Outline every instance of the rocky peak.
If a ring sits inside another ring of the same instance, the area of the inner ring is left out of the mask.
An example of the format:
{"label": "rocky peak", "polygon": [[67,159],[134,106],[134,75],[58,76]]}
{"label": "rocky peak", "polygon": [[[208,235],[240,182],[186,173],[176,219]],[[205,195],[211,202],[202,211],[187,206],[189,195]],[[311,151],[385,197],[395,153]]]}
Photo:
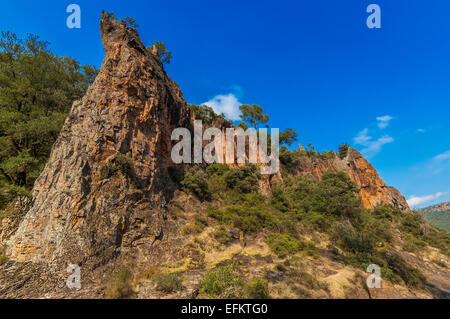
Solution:
{"label": "rocky peak", "polygon": [[168,77],[158,56],[146,50],[135,29],[112,20],[104,13],[101,20],[101,30],[105,56],[99,75],[82,100],[74,103],[72,109],[52,150],[49,161],[34,187],[33,194],[34,201],[14,236],[8,241],[8,253],[17,261],[65,261],[81,264],[94,255],[103,260],[108,260],[120,250],[138,246],[146,242],[151,242],[162,236],[165,217],[165,207],[175,187],[170,179],[168,170],[172,163],[170,157],[172,130],[177,127],[190,127],[193,117],[178,86]]}

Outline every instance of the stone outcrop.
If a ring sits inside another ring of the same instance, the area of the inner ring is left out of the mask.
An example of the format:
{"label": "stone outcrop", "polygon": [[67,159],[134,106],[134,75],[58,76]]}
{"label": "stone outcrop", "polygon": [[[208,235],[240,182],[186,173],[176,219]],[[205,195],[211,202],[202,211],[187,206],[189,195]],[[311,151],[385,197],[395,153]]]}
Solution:
{"label": "stone outcrop", "polygon": [[366,209],[372,209],[379,205],[391,205],[400,209],[409,210],[409,205],[399,191],[392,187],[387,186],[385,182],[380,177],[375,169],[357,150],[349,149],[347,156],[342,159],[335,155],[332,159],[302,156],[296,161],[296,174],[309,174],[320,180],[322,174],[328,170],[336,172],[345,172],[360,188],[360,196]]}
{"label": "stone outcrop", "polygon": [[164,209],[175,187],[169,176],[171,141],[172,130],[176,127],[190,127],[193,117],[178,86],[168,77],[158,56],[145,48],[135,29],[127,27],[125,23],[115,23],[104,13],[101,22],[101,31],[105,56],[99,75],[82,100],[74,103],[72,109],[52,150],[50,158],[43,172],[35,184],[33,191],[34,202],[14,235],[8,242],[7,252],[16,261],[47,261],[63,260],[82,264],[89,256],[96,256],[106,261],[125,247],[132,247],[143,242],[151,242],[163,236]]}

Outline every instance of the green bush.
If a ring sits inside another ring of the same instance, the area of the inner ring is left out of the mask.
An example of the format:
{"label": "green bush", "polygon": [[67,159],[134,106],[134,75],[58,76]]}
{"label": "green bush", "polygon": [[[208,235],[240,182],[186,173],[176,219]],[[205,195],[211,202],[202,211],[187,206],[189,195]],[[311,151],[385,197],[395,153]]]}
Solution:
{"label": "green bush", "polygon": [[334,225],[333,230],[333,234],[332,239],[339,244],[340,247],[346,251],[354,253],[371,253],[375,246],[375,240],[372,234],[364,231],[359,231],[355,229],[349,221],[343,222],[338,222]]}
{"label": "green bush", "polygon": [[224,245],[227,245],[231,243],[232,239],[232,235],[228,229],[224,226],[222,225],[213,233],[213,237],[220,243]]}
{"label": "green bush", "polygon": [[0,266],[5,263],[9,260],[5,253],[5,248],[0,247]]}
{"label": "green bush", "polygon": [[152,278],[156,285],[156,289],[161,292],[166,293],[170,293],[178,291],[182,289],[182,280],[180,274],[176,273],[161,273],[154,275],[153,278]]}
{"label": "green bush", "polygon": [[222,298],[227,299],[234,298],[238,298],[242,297],[243,293],[242,291],[243,283],[239,276],[235,275],[235,266],[231,264],[227,266],[220,266],[215,270],[209,272],[205,274],[201,282],[200,293],[206,295],[211,298]]}
{"label": "green bush", "polygon": [[131,158],[121,153],[117,153],[114,158],[110,166],[110,170],[112,174],[119,172],[120,172],[125,176],[132,177],[134,173],[134,160]]}
{"label": "green bush", "polygon": [[268,281],[262,278],[253,278],[253,280],[247,285],[246,290],[247,294],[247,298],[252,299],[270,299],[269,288]]}
{"label": "green bush", "polygon": [[390,269],[395,273],[400,276],[407,286],[414,287],[422,287],[426,284],[426,279],[424,275],[417,269],[409,265],[398,255],[386,252],[383,256],[387,263]]}
{"label": "green bush", "polygon": [[258,191],[259,185],[260,172],[257,166],[251,164],[244,166],[238,168],[227,171],[224,175],[225,182],[230,189],[234,189],[240,193],[246,194]]}
{"label": "green bush", "polygon": [[276,254],[281,258],[294,254],[298,252],[303,249],[304,245],[299,241],[291,236],[286,234],[271,233],[268,237],[267,242],[272,251]]}
{"label": "green bush", "polygon": [[218,176],[222,176],[229,172],[230,170],[229,166],[225,164],[215,163],[210,165],[209,165],[206,170],[209,176],[214,176],[212,175]]}
{"label": "green bush", "polygon": [[204,170],[197,166],[193,166],[187,171],[183,180],[181,183],[185,190],[188,190],[195,194],[200,200],[209,200],[211,196],[208,185],[208,176]]}
{"label": "green bush", "polygon": [[347,157],[349,148],[349,144],[346,143],[339,146],[339,156],[341,159],[345,159],[343,158]]}

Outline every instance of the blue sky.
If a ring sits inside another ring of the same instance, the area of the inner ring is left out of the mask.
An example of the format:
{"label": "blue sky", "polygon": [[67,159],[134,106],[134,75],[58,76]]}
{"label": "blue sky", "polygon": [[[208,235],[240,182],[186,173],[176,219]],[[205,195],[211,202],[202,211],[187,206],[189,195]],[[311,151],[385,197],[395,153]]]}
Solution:
{"label": "blue sky", "polygon": [[[240,1],[234,0],[110,1],[37,1],[2,1],[0,8],[0,29],[14,32],[21,36],[31,32],[52,43],[51,48],[56,54],[71,56],[83,63],[101,65],[103,54],[99,30],[99,20],[102,9],[116,13],[119,17],[133,16],[141,26],[137,29],[146,45],[160,39],[175,54],[172,63],[166,67],[167,72],[180,86],[188,102],[198,104],[209,102],[232,115],[238,104],[260,104],[271,117],[270,126],[282,129],[291,127],[297,130],[302,144],[312,143],[320,150],[336,149],[342,142],[348,142],[366,155],[388,184],[396,187],[413,203],[423,206],[450,199],[450,24],[448,20],[450,2],[445,0],[357,0]],[[82,29],[66,28],[66,7],[73,2],[81,7]],[[366,8],[371,2],[381,6],[382,29],[368,29]]]}

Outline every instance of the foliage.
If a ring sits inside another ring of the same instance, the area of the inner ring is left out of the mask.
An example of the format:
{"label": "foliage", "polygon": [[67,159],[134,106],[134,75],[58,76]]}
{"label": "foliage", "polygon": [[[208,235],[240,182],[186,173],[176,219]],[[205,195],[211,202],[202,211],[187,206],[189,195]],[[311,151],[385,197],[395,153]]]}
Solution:
{"label": "foliage", "polygon": [[116,22],[120,21],[119,20],[117,16],[112,12],[107,12],[103,11],[103,13],[106,13],[108,19],[110,19]]}
{"label": "foliage", "polygon": [[134,172],[134,160],[131,158],[121,153],[117,153],[114,158],[110,166],[110,169],[111,173],[115,173],[120,171],[125,176],[132,177],[132,176]]}
{"label": "foliage", "polygon": [[241,112],[240,118],[244,121],[250,124],[250,126],[254,128],[254,129],[258,129],[259,125],[267,123],[269,121],[269,117],[268,115],[263,113],[264,112],[261,106],[254,104],[252,106],[248,105],[241,105],[239,108]]}
{"label": "foliage", "polygon": [[261,278],[257,277],[259,278],[253,278],[251,282],[247,284],[246,290],[247,294],[246,298],[253,299],[270,299],[269,289],[268,282],[266,279]]}
{"label": "foliage", "polygon": [[156,284],[156,289],[161,292],[166,293],[172,293],[178,291],[182,289],[182,280],[180,274],[176,273],[159,273],[154,275],[152,279]]}
{"label": "foliage", "polygon": [[138,28],[139,26],[134,18],[128,16],[126,17],[125,17],[124,21],[126,21],[128,25],[134,28]]}
{"label": "foliage", "polygon": [[419,211],[429,222],[435,226],[448,232],[450,232],[450,210],[438,211],[434,211],[430,209],[431,210],[423,210]]}
{"label": "foliage", "polygon": [[30,189],[46,163],[53,144],[58,136],[65,119],[74,101],[81,98],[98,73],[95,67],[88,65],[81,65],[74,59],[67,57],[59,57],[50,52],[49,43],[41,40],[36,35],[29,35],[23,39],[10,32],[1,32],[0,45],[0,195],[0,206],[5,206],[12,198],[18,188]]}
{"label": "foliage", "polygon": [[296,253],[303,249],[303,243],[302,243],[296,239],[289,235],[285,234],[272,233],[268,235],[267,243],[272,251],[280,257],[285,257]]}
{"label": "foliage", "polygon": [[247,165],[231,170],[227,171],[224,175],[224,179],[228,187],[237,191],[245,194],[259,190],[259,184],[260,172],[257,166],[253,165]]}
{"label": "foliage", "polygon": [[339,148],[339,156],[341,159],[345,159],[343,158],[347,157],[349,148],[349,144],[347,143],[340,145]]}
{"label": "foliage", "polygon": [[242,297],[243,293],[242,291],[243,283],[240,277],[235,274],[235,266],[231,264],[226,266],[220,266],[215,270],[206,273],[202,279],[201,284],[200,293],[204,294],[211,298],[220,298],[225,299],[238,298]]}
{"label": "foliage", "polygon": [[185,173],[185,177],[181,183],[184,188],[192,192],[201,200],[209,200],[211,195],[208,186],[208,176],[206,172],[197,166],[193,166]]}
{"label": "foliage", "polygon": [[[171,60],[173,57],[172,53],[166,49],[166,47],[165,43],[159,41],[155,41],[152,46],[156,47],[158,54],[160,57],[162,62],[168,64],[170,64]],[[147,49],[151,51],[152,49],[152,47],[148,47]]]}
{"label": "foliage", "polygon": [[226,245],[230,244],[232,240],[232,235],[228,229],[223,225],[221,225],[213,234],[214,238],[221,244]]}
{"label": "foliage", "polygon": [[190,104],[189,103],[189,107],[194,111],[196,120],[201,120],[203,123],[211,125],[215,120],[220,119],[225,119],[225,115],[223,113],[219,115],[215,113],[215,111],[210,107],[206,105],[201,105],[201,106]]}
{"label": "foliage", "polygon": [[294,142],[298,140],[298,136],[296,131],[291,128],[289,128],[279,134],[279,144],[281,145],[285,144],[291,146]]}
{"label": "foliage", "polygon": [[265,227],[269,227],[274,225],[274,217],[270,212],[261,194],[251,193],[242,196],[239,203],[233,204],[223,209],[213,208],[209,209],[209,216],[216,219],[220,222],[226,224],[231,225],[247,233],[255,232]]}

